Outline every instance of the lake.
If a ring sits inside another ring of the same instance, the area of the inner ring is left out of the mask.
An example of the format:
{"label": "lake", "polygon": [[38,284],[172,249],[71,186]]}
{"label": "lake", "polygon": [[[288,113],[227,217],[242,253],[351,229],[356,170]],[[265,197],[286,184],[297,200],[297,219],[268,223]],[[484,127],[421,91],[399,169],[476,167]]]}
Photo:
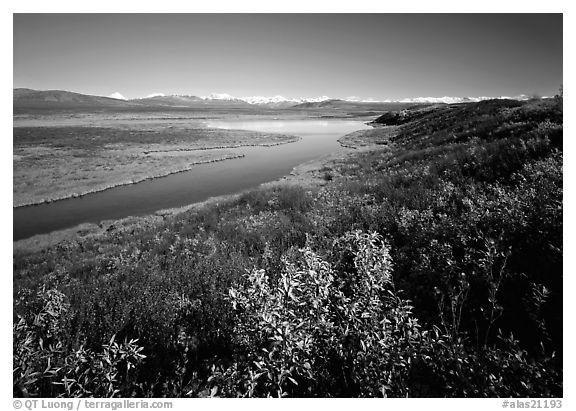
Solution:
{"label": "lake", "polygon": [[296,166],[305,162],[342,149],[336,139],[356,130],[370,128],[362,122],[351,120],[314,120],[229,120],[206,121],[205,126],[212,128],[239,129],[279,133],[300,136],[301,141],[270,147],[241,147],[233,150],[246,156],[241,158],[193,166],[192,170],[134,184],[121,186],[76,198],[61,200],[45,204],[15,208],[13,212],[13,237],[14,241],[35,235],[73,227],[83,223],[152,214],[159,210],[179,207],[206,200],[211,197],[236,193],[285,176]]}

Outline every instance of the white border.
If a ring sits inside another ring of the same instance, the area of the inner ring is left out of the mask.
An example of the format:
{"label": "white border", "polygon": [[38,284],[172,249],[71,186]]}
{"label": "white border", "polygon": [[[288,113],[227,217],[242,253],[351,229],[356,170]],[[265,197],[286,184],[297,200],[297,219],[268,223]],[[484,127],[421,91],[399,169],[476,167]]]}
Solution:
{"label": "white border", "polygon": [[[420,0],[388,3],[382,0],[350,2],[292,0],[281,4],[267,0],[217,1],[201,4],[191,1],[121,2],[117,0],[102,0],[93,3],[73,1],[12,1],[8,4],[3,4],[0,26],[2,31],[2,68],[3,78],[2,97],[3,131],[1,141],[2,198],[1,226],[5,228],[2,238],[1,256],[5,285],[2,292],[2,323],[3,335],[0,367],[2,371],[0,385],[7,410],[12,408],[11,376],[12,362],[11,356],[12,294],[12,139],[12,90],[13,86],[12,13],[44,12],[49,13],[87,13],[100,12],[115,13],[138,12],[142,13],[257,12],[280,12],[397,13],[415,12],[426,13],[476,12],[491,13],[564,13],[564,92],[568,97],[566,101],[565,135],[564,206],[564,253],[565,257],[564,308],[564,392],[563,409],[573,409],[574,373],[574,355],[570,342],[575,338],[571,318],[574,308],[574,298],[570,295],[574,288],[573,270],[576,251],[571,234],[576,232],[574,213],[575,152],[572,114],[574,110],[571,76],[574,72],[574,54],[569,48],[574,48],[574,15],[570,1],[532,1],[528,2],[488,0],[472,5],[454,1],[428,1]],[[326,407],[347,409],[360,406],[366,409],[384,409],[420,410],[429,409],[456,410],[481,410],[502,409],[502,400],[457,399],[315,400],[275,400],[273,405],[267,400],[217,400],[209,403],[205,400],[175,400],[174,409],[189,410],[193,408],[228,408],[256,410],[274,408],[292,411],[294,407],[313,408]]]}

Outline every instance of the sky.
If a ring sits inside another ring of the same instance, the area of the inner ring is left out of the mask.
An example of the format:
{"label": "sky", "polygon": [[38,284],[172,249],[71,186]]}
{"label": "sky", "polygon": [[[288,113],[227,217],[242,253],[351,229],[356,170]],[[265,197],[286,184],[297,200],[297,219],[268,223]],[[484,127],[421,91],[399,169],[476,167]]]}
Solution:
{"label": "sky", "polygon": [[214,93],[226,93],[236,96],[282,96],[289,98],[325,96],[376,100],[452,96],[516,96],[521,94],[547,96],[555,95],[563,82],[563,21],[562,14],[13,14],[13,86],[43,90],[56,89],[96,95],[119,93],[128,98],[137,98],[156,93],[205,96]]}

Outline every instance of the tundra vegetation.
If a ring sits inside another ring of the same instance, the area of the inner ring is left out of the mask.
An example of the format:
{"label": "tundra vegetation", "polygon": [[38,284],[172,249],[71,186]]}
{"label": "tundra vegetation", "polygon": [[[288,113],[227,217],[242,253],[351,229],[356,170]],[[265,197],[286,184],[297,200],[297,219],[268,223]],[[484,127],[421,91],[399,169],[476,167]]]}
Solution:
{"label": "tundra vegetation", "polygon": [[562,161],[563,137],[562,102],[560,98],[524,102],[504,100],[442,106],[405,115],[406,122],[394,118],[395,133],[386,128],[379,147],[326,166],[323,185],[315,188],[281,185],[257,189],[232,200],[178,214],[154,225],[121,227],[106,234],[63,243],[35,252],[17,251],[14,256],[14,396],[185,397],[281,397],[537,397],[562,396]]}
{"label": "tundra vegetation", "polygon": [[149,179],[189,170],[196,164],[212,162],[241,157],[244,155],[230,149],[245,146],[270,146],[298,141],[297,137],[278,134],[239,130],[226,130],[203,128],[187,128],[176,123],[161,126],[136,122],[128,127],[60,126],[14,127],[14,165],[13,182],[15,207],[77,196],[121,185],[131,184]]}

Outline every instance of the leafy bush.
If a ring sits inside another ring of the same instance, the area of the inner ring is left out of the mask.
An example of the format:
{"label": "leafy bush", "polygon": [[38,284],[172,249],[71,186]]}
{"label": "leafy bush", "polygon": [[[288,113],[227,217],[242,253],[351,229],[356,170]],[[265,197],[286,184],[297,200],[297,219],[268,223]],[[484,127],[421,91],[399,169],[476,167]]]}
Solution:
{"label": "leafy bush", "polygon": [[[14,326],[14,362],[13,379],[15,396],[66,396],[83,397],[88,396],[104,397],[131,396],[132,375],[136,366],[146,357],[140,352],[144,349],[136,345],[137,339],[118,344],[113,336],[108,344],[103,345],[102,352],[97,353],[82,346],[72,350],[63,344],[62,335],[69,306],[64,302],[65,296],[56,290],[43,290],[37,293],[35,304],[40,310],[27,318],[20,316]],[[31,295],[25,295],[26,301],[30,302]]]}
{"label": "leafy bush", "polygon": [[223,371],[214,374],[211,381],[223,395],[258,396],[386,395],[407,396],[406,374],[414,348],[422,339],[419,323],[411,314],[411,305],[396,294],[391,277],[392,264],[388,247],[377,233],[367,234],[357,231],[346,234],[334,242],[342,259],[351,259],[348,269],[340,272],[319,256],[308,246],[299,251],[300,255],[294,263],[284,259],[284,267],[277,280],[273,281],[263,269],[255,269],[247,274],[240,288],[230,288],[230,298],[237,315],[237,325],[234,333],[239,349],[234,363]]}

